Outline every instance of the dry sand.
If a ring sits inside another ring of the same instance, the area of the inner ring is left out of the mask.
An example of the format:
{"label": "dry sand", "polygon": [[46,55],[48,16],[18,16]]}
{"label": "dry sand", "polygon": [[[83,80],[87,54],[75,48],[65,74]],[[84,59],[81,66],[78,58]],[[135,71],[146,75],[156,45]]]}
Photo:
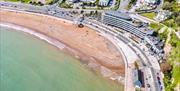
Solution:
{"label": "dry sand", "polygon": [[109,77],[116,76],[121,75],[119,76],[124,76],[125,72],[124,63],[121,55],[113,44],[105,38],[99,35],[98,33],[91,29],[87,27],[82,28],[78,28],[77,26],[72,23],[66,22],[68,21],[59,20],[55,18],[37,14],[10,11],[8,10],[0,9],[0,21],[2,22],[14,24],[28,28],[45,35],[55,39],[68,46],[61,50],[77,57],[82,61],[92,68],[97,70]]}

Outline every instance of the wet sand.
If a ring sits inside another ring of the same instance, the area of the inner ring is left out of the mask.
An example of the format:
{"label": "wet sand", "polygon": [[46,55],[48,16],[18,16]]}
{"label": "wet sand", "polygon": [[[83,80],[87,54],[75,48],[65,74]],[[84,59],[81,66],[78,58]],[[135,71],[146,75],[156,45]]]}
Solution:
{"label": "wet sand", "polygon": [[120,76],[124,77],[125,72],[124,63],[121,55],[113,44],[105,38],[99,35],[98,33],[91,29],[87,27],[82,28],[78,28],[77,26],[70,22],[47,16],[38,14],[27,13],[21,12],[17,12],[1,9],[0,10],[0,21],[5,23],[9,23],[17,25],[22,26],[35,31],[42,34],[59,41],[65,45],[66,46],[60,50],[63,51],[69,54],[74,56],[79,59],[84,63],[86,63],[89,67],[98,71],[104,76],[107,77],[116,77]]}

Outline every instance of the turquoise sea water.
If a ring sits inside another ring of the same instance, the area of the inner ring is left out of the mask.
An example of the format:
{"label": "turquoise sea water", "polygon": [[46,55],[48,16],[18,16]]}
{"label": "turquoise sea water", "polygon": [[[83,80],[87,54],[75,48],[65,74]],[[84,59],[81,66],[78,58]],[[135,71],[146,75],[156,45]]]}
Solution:
{"label": "turquoise sea water", "polygon": [[45,42],[34,37],[28,34],[18,31],[13,31],[15,30],[0,27],[0,91],[123,91],[121,86],[118,85],[105,79],[99,75],[93,73],[93,72],[89,70],[82,64],[77,60],[72,57],[65,54],[59,51],[54,47]]}

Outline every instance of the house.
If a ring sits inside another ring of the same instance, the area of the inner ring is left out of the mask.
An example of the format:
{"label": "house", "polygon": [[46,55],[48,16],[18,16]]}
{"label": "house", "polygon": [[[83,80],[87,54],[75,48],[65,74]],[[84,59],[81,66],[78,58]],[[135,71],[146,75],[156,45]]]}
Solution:
{"label": "house", "polygon": [[84,2],[91,3],[89,2],[93,3],[97,0],[80,0],[80,2]]}
{"label": "house", "polygon": [[111,0],[99,0],[99,5],[102,6],[108,6],[108,5],[110,1]]}
{"label": "house", "polygon": [[144,0],[144,3],[148,5],[149,4],[154,4],[152,5],[158,4],[159,0]]}
{"label": "house", "polygon": [[171,12],[167,10],[162,10],[158,11],[158,13],[156,17],[155,16],[155,20],[160,21],[160,22],[166,20],[171,14]]}
{"label": "house", "polygon": [[74,4],[72,3],[79,1],[77,0],[67,0],[66,2],[69,4]]}

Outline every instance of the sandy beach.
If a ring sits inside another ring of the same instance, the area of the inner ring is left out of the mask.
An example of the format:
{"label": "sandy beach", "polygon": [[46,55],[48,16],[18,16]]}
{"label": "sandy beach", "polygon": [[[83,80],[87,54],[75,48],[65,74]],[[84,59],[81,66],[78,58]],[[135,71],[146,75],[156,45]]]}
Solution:
{"label": "sandy beach", "polygon": [[51,17],[38,14],[27,13],[21,12],[17,12],[1,9],[0,10],[0,19],[1,23],[5,23],[12,24],[24,27],[42,35],[41,37],[46,36],[50,37],[49,41],[53,43],[50,44],[58,45],[62,45],[58,48],[62,51],[74,56],[79,59],[84,63],[86,63],[89,67],[98,71],[104,76],[107,77],[115,77],[120,76],[124,77],[125,72],[124,63],[121,55],[113,44],[105,38],[99,35],[98,33],[91,29],[87,27],[79,28],[77,26],[70,22],[65,21]]}

